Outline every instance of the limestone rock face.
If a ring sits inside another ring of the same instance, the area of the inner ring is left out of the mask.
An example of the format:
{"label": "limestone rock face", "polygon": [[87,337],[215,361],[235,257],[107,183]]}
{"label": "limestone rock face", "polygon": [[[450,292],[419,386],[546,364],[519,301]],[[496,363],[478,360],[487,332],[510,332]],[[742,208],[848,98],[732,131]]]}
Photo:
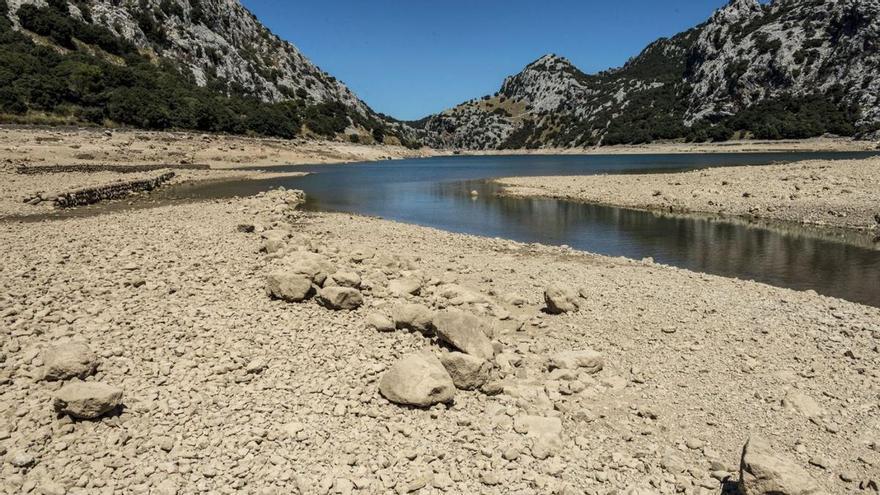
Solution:
{"label": "limestone rock face", "polygon": [[58,391],[54,398],[53,405],[56,412],[67,414],[75,418],[84,419],[95,419],[119,406],[122,401],[123,393],[121,389],[105,384],[97,382],[87,382],[76,381],[67,384]]}
{"label": "limestone rock face", "polygon": [[70,342],[50,347],[43,353],[44,371],[44,378],[51,381],[75,378],[85,378],[95,373],[98,366],[98,357],[84,342]]}
{"label": "limestone rock face", "polygon": [[749,438],[743,449],[740,471],[740,484],[743,495],[809,495],[822,493],[809,474],[801,467],[790,460],[775,453],[766,440],[754,436]]}
{"label": "limestone rock face", "polygon": [[361,292],[355,289],[344,287],[325,287],[318,292],[317,298],[319,303],[326,308],[336,310],[354,310],[360,307],[364,301]]}
{"label": "limestone rock face", "polygon": [[464,390],[473,390],[478,388],[485,384],[488,380],[491,366],[489,362],[483,359],[466,354],[457,352],[447,353],[440,356],[440,361],[450,375],[456,388]]}
{"label": "limestone rock face", "polygon": [[394,403],[422,407],[427,407],[439,403],[451,402],[455,394],[455,387],[451,377],[437,357],[427,349],[405,356],[387,372],[380,381],[379,390],[384,397]]}
{"label": "limestone rock face", "polygon": [[[784,103],[788,97],[819,96],[823,102],[859,107],[862,114],[852,113],[847,122],[871,133],[880,118],[880,79],[876,76],[880,60],[880,22],[880,3],[875,0],[850,1],[786,1],[732,0],[713,14],[706,22],[676,35],[654,41],[622,67],[597,74],[585,74],[564,57],[549,53],[503,81],[499,93],[468,101],[426,119],[427,139],[432,146],[477,149],[495,149],[557,146],[566,147],[612,143],[621,136],[608,127],[608,114],[616,115],[616,121],[641,121],[640,113],[659,116],[653,102],[662,98],[675,104],[670,116],[682,126],[682,136],[689,127],[726,118],[763,102]],[[623,123],[624,133],[637,132],[636,127]]]}
{"label": "limestone rock face", "polygon": [[480,318],[465,312],[453,309],[439,312],[434,319],[435,330],[438,337],[445,342],[470,355],[485,360],[493,359],[494,351],[491,342],[483,329],[484,323]]}
{"label": "limestone rock face", "polygon": [[269,296],[289,302],[300,302],[309,298],[314,291],[311,280],[306,276],[296,273],[291,273],[283,271],[280,271],[271,273],[267,278],[266,287],[266,291]]}
{"label": "limestone rock face", "polygon": [[547,307],[547,311],[552,314],[560,314],[568,312],[576,312],[579,308],[578,293],[573,288],[560,284],[555,284],[545,288],[544,297]]}

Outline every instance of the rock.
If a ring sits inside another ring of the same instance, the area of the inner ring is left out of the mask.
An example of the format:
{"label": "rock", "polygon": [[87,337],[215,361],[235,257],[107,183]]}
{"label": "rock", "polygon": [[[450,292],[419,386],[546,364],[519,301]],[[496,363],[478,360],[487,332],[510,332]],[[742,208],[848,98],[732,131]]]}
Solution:
{"label": "rock", "polygon": [[300,258],[290,265],[289,272],[305,275],[317,285],[322,286],[326,280],[335,270],[333,266],[327,259],[320,255],[312,253],[301,253],[296,253]]}
{"label": "rock", "polygon": [[381,332],[390,332],[395,330],[395,325],[393,321],[385,315],[378,313],[372,313],[366,317],[365,327],[369,329],[374,329]]}
{"label": "rock", "polygon": [[85,378],[95,373],[98,366],[98,357],[84,342],[70,342],[47,348],[43,353],[44,371],[44,379],[52,381],[59,380],[66,380],[72,378]]}
{"label": "rock", "polygon": [[327,287],[318,291],[317,299],[320,304],[328,309],[337,310],[354,310],[360,307],[364,301],[361,292],[355,289],[344,287]]}
{"label": "rock", "polygon": [[494,350],[491,342],[483,329],[485,325],[481,319],[463,311],[453,309],[439,312],[434,319],[435,332],[441,340],[462,351],[475,357],[486,360],[492,359],[494,355]]}
{"label": "rock", "polygon": [[547,312],[553,314],[560,314],[568,312],[576,312],[579,308],[579,304],[577,291],[570,287],[560,284],[555,284],[545,288],[544,297],[547,307]]}
{"label": "rock", "polygon": [[21,451],[11,453],[8,458],[10,463],[15,467],[22,468],[29,467],[35,464],[36,461],[34,457],[26,452]]}
{"label": "rock", "polygon": [[311,279],[302,274],[278,271],[272,273],[267,277],[266,288],[267,294],[271,297],[289,302],[300,302],[310,298],[314,291]]}
{"label": "rock", "polygon": [[451,353],[445,353],[440,356],[440,360],[443,365],[451,377],[456,388],[466,390],[474,390],[484,385],[488,379],[491,366],[488,361],[463,353],[453,352]]}
{"label": "rock", "polygon": [[783,407],[787,410],[796,412],[808,418],[818,417],[824,415],[825,411],[823,407],[813,399],[801,392],[793,391],[789,391],[782,401]]}
{"label": "rock", "polygon": [[325,284],[333,285],[341,287],[360,289],[361,285],[361,278],[357,273],[344,271],[338,271],[332,275]]}
{"label": "rock", "polygon": [[88,382],[76,381],[67,384],[56,393],[53,404],[55,410],[60,413],[67,414],[75,418],[84,419],[95,419],[106,413],[111,411],[121,404],[123,394],[122,390],[112,386],[97,382]]}
{"label": "rock", "polygon": [[413,295],[417,295],[421,292],[422,282],[414,277],[404,277],[402,278],[394,279],[388,283],[388,290],[393,294],[398,296]]}
{"label": "rock", "polygon": [[379,391],[387,399],[395,403],[423,407],[452,401],[455,393],[455,387],[451,377],[437,357],[427,349],[405,356],[392,367],[383,377],[380,382]]}
{"label": "rock", "polygon": [[419,304],[403,304],[393,308],[392,313],[392,318],[396,328],[412,330],[427,334],[432,332],[434,327],[433,320],[434,316],[432,311],[426,306]]}
{"label": "rock", "polygon": [[602,370],[604,366],[604,360],[601,354],[591,349],[584,349],[582,350],[561,352],[554,355],[549,358],[548,366],[550,370],[556,369],[571,370],[582,369],[590,374],[595,374]]}
{"label": "rock", "polygon": [[743,448],[740,472],[740,485],[743,495],[807,495],[820,493],[820,489],[805,470],[788,459],[777,455],[766,441],[756,436],[751,436]]}
{"label": "rock", "polygon": [[536,458],[543,459],[556,452],[561,448],[563,444],[561,419],[557,417],[548,417],[525,415],[521,415],[514,418],[514,431],[533,439],[532,452]]}

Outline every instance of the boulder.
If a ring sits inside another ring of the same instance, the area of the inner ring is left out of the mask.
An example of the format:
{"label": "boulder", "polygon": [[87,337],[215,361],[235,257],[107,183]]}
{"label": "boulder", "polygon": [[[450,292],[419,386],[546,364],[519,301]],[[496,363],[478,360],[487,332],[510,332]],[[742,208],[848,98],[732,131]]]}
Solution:
{"label": "boulder", "polygon": [[473,390],[482,386],[488,381],[491,364],[487,361],[464,353],[452,352],[441,355],[439,359],[451,377],[456,388],[464,390]]}
{"label": "boulder", "polygon": [[771,448],[768,442],[760,437],[751,436],[743,448],[740,470],[740,487],[743,495],[808,495],[822,493],[816,483],[804,469],[790,460],[776,454]]}
{"label": "boulder", "polygon": [[421,292],[422,282],[418,279],[414,277],[405,277],[392,280],[388,284],[388,291],[397,296],[417,295]]}
{"label": "boulder", "polygon": [[306,252],[299,252],[295,253],[298,258],[290,264],[288,271],[294,273],[305,275],[317,285],[322,286],[328,277],[336,271],[332,263],[324,257],[318,254]]}
{"label": "boulder", "polygon": [[53,405],[56,412],[66,414],[78,419],[94,419],[116,408],[121,404],[123,393],[121,389],[98,382],[88,382],[76,381],[67,384],[55,394]]}
{"label": "boulder", "polygon": [[420,407],[428,407],[435,404],[450,402],[454,398],[455,387],[451,377],[437,357],[428,350],[424,350],[406,355],[391,368],[382,378],[379,385],[379,391],[388,400],[395,403]]}
{"label": "boulder", "polygon": [[318,291],[317,299],[320,305],[333,310],[354,310],[360,307],[364,302],[362,294],[358,290],[345,287],[327,287]]}
{"label": "boulder", "polygon": [[300,302],[309,298],[314,292],[311,279],[302,274],[283,271],[272,272],[267,278],[266,285],[266,292],[270,297],[283,300],[289,302]]}
{"label": "boulder", "polygon": [[360,289],[361,285],[361,278],[357,273],[344,271],[337,271],[325,282],[325,286],[336,286],[356,289]]}
{"label": "boulder", "polygon": [[412,330],[427,334],[432,332],[434,326],[433,323],[434,313],[427,307],[420,304],[405,304],[396,306],[392,310],[392,318],[396,328]]}
{"label": "boulder", "polygon": [[557,369],[568,370],[583,370],[590,374],[595,374],[602,370],[604,366],[604,360],[601,354],[591,349],[582,349],[584,350],[566,351],[555,354],[549,358],[548,368],[551,370]]}
{"label": "boulder", "polygon": [[579,303],[577,291],[570,287],[562,284],[555,284],[545,288],[544,296],[548,313],[555,314],[560,314],[568,312],[576,312],[579,308]]}
{"label": "boulder", "polygon": [[385,315],[378,313],[372,313],[367,316],[365,324],[366,328],[370,328],[382,332],[390,332],[395,330],[395,325],[393,321]]}
{"label": "boulder", "polygon": [[76,378],[82,379],[94,374],[98,366],[98,357],[84,342],[70,342],[47,348],[43,353],[44,371],[44,379],[52,381]]}
{"label": "boulder", "polygon": [[435,332],[440,339],[459,350],[478,358],[486,360],[492,359],[494,355],[494,350],[491,342],[483,329],[485,325],[481,319],[473,315],[459,310],[452,309],[439,312],[434,319]]}

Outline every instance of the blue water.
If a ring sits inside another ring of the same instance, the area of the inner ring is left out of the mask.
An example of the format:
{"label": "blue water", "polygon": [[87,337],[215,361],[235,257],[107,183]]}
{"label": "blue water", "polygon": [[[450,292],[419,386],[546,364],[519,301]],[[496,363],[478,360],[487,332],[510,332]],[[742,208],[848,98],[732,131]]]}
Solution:
{"label": "blue water", "polygon": [[[652,257],[655,261],[693,270],[825,294],[880,307],[880,246],[864,236],[831,234],[791,225],[760,226],[741,220],[725,220],[702,216],[668,215],[558,200],[499,197],[488,178],[514,176],[609,174],[668,172],[729,165],[754,165],[810,159],[838,159],[864,157],[869,153],[759,153],[751,154],[458,157],[446,157],[340,165],[292,166],[280,170],[313,172],[307,177],[241,181],[174,188],[161,193],[183,199],[219,198],[246,195],[281,186],[305,190],[308,196],[307,209],[363,214],[462,233],[555,245],[566,245],[589,252],[637,259]],[[479,196],[472,197],[471,190],[478,190]]]}

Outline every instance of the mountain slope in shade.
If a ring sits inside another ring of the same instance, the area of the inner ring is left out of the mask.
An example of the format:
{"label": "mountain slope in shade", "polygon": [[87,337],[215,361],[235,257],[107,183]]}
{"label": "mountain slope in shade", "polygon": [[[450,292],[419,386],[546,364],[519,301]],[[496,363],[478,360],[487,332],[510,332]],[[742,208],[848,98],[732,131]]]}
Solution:
{"label": "mountain slope in shade", "polygon": [[584,74],[564,58],[549,54],[528,65],[522,72],[506,79],[498,93],[468,102],[417,123],[429,132],[428,139],[433,146],[481,149],[536,147],[565,147],[644,142],[661,139],[724,140],[738,135],[766,138],[809,137],[826,133],[849,135],[876,130],[880,121],[880,103],[877,96],[880,85],[880,1],[778,0],[765,6],[754,0],[735,0],[715,13],[706,23],[670,38],[656,41],[622,67],[593,75]]}

